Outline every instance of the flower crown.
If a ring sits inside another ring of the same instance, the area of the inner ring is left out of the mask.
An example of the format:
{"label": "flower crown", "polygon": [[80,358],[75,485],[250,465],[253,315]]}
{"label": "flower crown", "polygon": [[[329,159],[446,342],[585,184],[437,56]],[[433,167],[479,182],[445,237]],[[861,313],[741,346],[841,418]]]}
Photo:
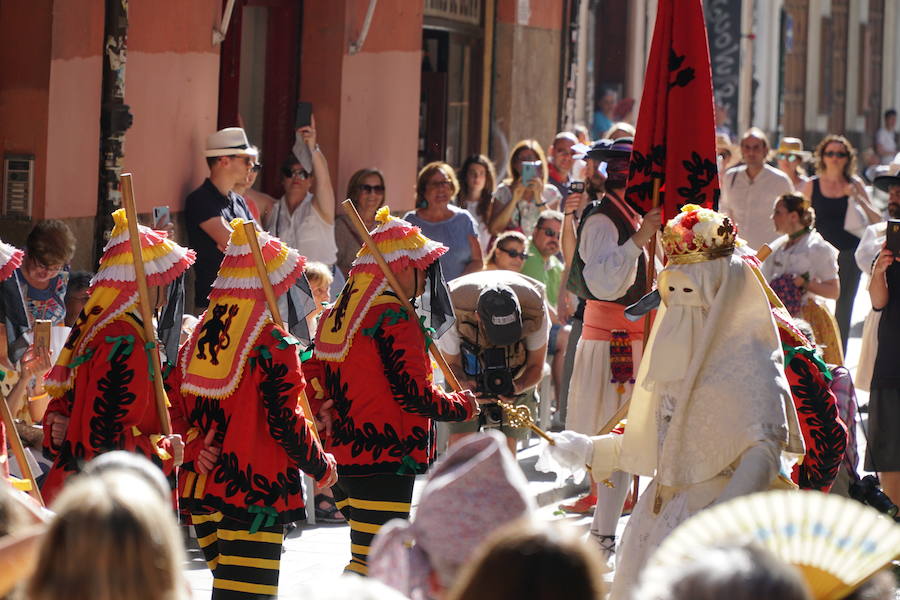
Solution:
{"label": "flower crown", "polygon": [[667,223],[662,235],[662,243],[669,262],[673,264],[682,264],[702,262],[730,255],[734,249],[737,236],[737,228],[729,217],[694,204],[686,204],[681,209],[681,213]]}

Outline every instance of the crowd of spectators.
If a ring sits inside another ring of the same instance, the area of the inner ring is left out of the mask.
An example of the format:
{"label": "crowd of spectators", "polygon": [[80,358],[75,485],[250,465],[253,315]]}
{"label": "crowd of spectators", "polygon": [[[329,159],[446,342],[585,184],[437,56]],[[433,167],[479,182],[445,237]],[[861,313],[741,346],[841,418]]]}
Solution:
{"label": "crowd of spectators", "polygon": [[[885,245],[884,205],[890,218],[900,218],[900,154],[896,154],[895,111],[888,111],[876,136],[876,155],[887,167],[863,174],[854,145],[842,135],[828,134],[809,153],[800,138],[785,137],[774,149],[764,131],[750,127],[734,146],[726,133],[718,136],[721,197],[720,210],[731,217],[749,248],[770,250],[761,270],[792,316],[809,320],[820,350],[852,397],[853,383],[843,361],[851,331],[851,316],[862,274],[866,272],[875,322],[864,336],[872,363],[860,388],[872,390],[871,428],[866,468],[880,472],[888,495],[900,498],[900,446],[889,424],[896,423],[900,379],[889,362],[899,340],[897,258]],[[522,139],[511,148],[500,181],[493,160],[478,153],[458,165],[435,161],[421,167],[415,182],[391,182],[392,190],[409,189],[415,205],[403,218],[449,249],[440,264],[447,282],[481,271],[511,271],[538,283],[548,309],[547,369],[553,390],[539,401],[551,404],[555,426],[565,423],[566,398],[581,317],[567,282],[574,246],[584,241],[576,223],[588,200],[601,197],[606,183],[606,163],[588,157],[592,146],[585,126],[559,132],[546,146],[536,139]],[[601,598],[604,588],[595,547],[527,518],[533,509],[511,455],[495,435],[459,439],[431,474],[412,524],[392,526],[372,548],[373,573],[411,597],[480,598]],[[11,592],[10,598],[182,598],[190,595],[181,573],[185,556],[165,481],[142,472],[149,464],[90,469],[67,486],[52,508],[55,516],[28,506],[28,501],[0,484],[0,535],[41,531],[17,556],[25,571],[37,574]],[[339,293],[362,241],[348,218],[339,211],[325,153],[318,145],[314,120],[297,131],[295,148],[280,164],[283,193],[277,199],[256,189],[261,153],[238,127],[212,133],[204,151],[210,174],[184,201],[187,244],[198,252],[194,270],[193,307],[202,312],[223,256],[233,218],[244,218],[277,236],[309,258],[305,271],[317,310],[307,320],[312,331],[317,313]],[[47,320],[53,326],[78,327],[81,310],[89,298],[91,272],[69,270],[78,241],[63,221],[45,219],[31,229],[16,277],[30,329]],[[642,583],[647,598],[700,597],[684,590],[710,589],[709,570],[729,564],[729,577],[715,582],[733,592],[756,580],[787,597],[807,598],[796,577],[753,548],[711,551],[691,570]],[[52,363],[55,349],[30,349],[19,362],[7,356],[4,340],[0,366],[20,382],[2,392],[24,428],[20,432],[38,475],[45,467],[40,456],[40,414],[28,413],[29,401],[42,396],[41,375]],[[353,172],[343,197],[350,199],[368,230],[375,228],[375,212],[389,201],[384,173],[374,165]],[[594,138],[627,139],[636,133],[630,124],[612,121],[616,95],[603,94],[594,121]],[[335,523],[346,522],[327,487],[314,496],[317,519]],[[376,588],[364,592],[348,585],[347,597],[396,597],[395,592]],[[465,539],[450,521],[460,519],[485,525]],[[855,436],[851,438],[845,479],[857,479]],[[397,568],[398,561],[426,560],[423,574]],[[468,494],[478,491],[481,501],[472,515],[464,516]],[[491,513],[491,496],[506,494],[501,515]],[[855,422],[854,404],[845,398],[840,407],[846,420]],[[406,557],[415,538],[427,556]],[[1,576],[0,597],[10,590]],[[513,473],[511,483],[497,478]],[[116,536],[103,534],[115,525]],[[735,566],[746,565],[748,576]]]}

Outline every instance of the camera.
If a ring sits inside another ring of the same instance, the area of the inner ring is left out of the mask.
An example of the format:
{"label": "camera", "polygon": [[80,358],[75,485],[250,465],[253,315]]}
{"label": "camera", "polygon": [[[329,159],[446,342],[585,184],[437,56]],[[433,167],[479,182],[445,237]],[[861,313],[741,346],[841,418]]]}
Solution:
{"label": "camera", "polygon": [[586,190],[586,185],[584,181],[571,181],[568,185],[568,189],[569,193],[582,193]]}
{"label": "camera", "polygon": [[482,368],[478,386],[476,392],[488,396],[514,396],[513,375],[507,363],[505,347],[483,348],[481,355]]}
{"label": "camera", "polygon": [[897,520],[898,507],[884,492],[880,486],[878,478],[874,475],[868,475],[850,484],[849,491],[850,497],[879,511]]}
{"label": "camera", "polygon": [[497,403],[487,403],[481,405],[481,413],[479,417],[480,425],[485,428],[500,428],[503,424],[503,410]]}

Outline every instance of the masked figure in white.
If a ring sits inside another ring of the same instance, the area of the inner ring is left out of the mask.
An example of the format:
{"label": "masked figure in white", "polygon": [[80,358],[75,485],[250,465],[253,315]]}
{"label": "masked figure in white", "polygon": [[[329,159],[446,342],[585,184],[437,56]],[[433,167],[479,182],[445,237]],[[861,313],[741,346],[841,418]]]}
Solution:
{"label": "masked figure in white", "polygon": [[616,469],[654,478],[638,503],[622,538],[611,598],[628,597],[650,552],[679,524],[703,508],[745,494],[769,489],[778,482],[783,456],[794,459],[803,453],[803,443],[783,367],[783,355],[764,289],[748,264],[733,253],[737,233],[730,219],[713,211],[689,205],[664,228],[663,241],[669,264],[659,275],[658,286],[663,302],[651,331],[646,356],[639,369],[624,434],[590,437],[563,431],[541,459],[542,465],[576,469],[580,463],[590,465],[595,480],[602,480]]}

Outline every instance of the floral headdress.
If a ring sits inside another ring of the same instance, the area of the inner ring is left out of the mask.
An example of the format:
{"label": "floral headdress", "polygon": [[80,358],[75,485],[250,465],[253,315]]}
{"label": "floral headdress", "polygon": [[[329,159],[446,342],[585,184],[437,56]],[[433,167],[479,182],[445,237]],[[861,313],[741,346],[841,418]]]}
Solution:
{"label": "floral headdress", "polygon": [[676,264],[685,264],[706,261],[731,255],[734,250],[737,237],[737,228],[729,217],[715,211],[692,204],[682,206],[681,213],[667,223],[662,236],[662,244],[669,263]]}

